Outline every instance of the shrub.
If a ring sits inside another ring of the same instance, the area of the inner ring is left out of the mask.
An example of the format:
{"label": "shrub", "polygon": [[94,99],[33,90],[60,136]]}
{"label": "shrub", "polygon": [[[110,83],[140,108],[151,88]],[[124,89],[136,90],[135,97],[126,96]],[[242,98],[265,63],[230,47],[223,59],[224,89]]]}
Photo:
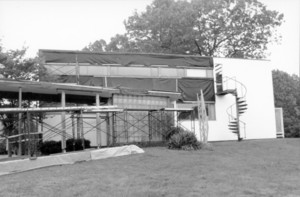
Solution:
{"label": "shrub", "polygon": [[[61,147],[61,141],[45,141],[47,142],[42,142],[39,147],[40,152],[44,155],[46,155],[58,153],[62,152]],[[70,152],[71,151],[83,150],[82,144],[82,140],[80,139],[68,139],[66,142],[66,151]],[[86,148],[90,148],[90,141],[85,139],[84,141],[85,147]]]}
{"label": "shrub", "polygon": [[186,131],[182,129],[177,133],[173,134],[170,138],[168,144],[168,148],[170,149],[174,149],[191,150],[196,150],[201,149],[202,145],[197,139],[194,133],[187,131]]}
{"label": "shrub", "polygon": [[4,141],[0,142],[0,154],[7,154],[6,147],[6,140],[2,140]]}
{"label": "shrub", "polygon": [[39,149],[43,155],[47,155],[56,153],[60,153],[61,151],[61,142],[59,141],[45,141],[40,144]]}
{"label": "shrub", "polygon": [[165,138],[166,140],[170,140],[171,137],[176,134],[181,133],[185,131],[183,128],[179,127],[172,127],[172,129],[166,134]]}
{"label": "shrub", "polygon": [[[66,142],[66,151],[72,151],[83,150],[82,143],[82,139],[68,139]],[[86,139],[84,139],[84,142],[85,148],[90,148],[90,141]]]}

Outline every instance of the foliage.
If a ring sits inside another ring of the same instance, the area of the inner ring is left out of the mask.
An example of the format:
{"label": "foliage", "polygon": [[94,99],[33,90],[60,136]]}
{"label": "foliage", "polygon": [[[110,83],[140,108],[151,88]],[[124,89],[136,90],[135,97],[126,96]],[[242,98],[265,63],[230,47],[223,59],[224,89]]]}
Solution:
{"label": "foliage", "polygon": [[5,154],[7,154],[6,147],[6,140],[2,140],[4,141],[0,141],[0,155]]}
{"label": "foliage", "polygon": [[[43,155],[47,155],[52,154],[59,153],[62,151],[61,148],[61,141],[46,141],[41,143],[39,149]],[[66,142],[66,151],[70,152],[71,151],[83,150],[82,143],[82,139],[68,139]],[[85,148],[90,148],[90,141],[86,139],[84,139]]]}
{"label": "foliage", "polygon": [[273,77],[274,96],[275,100],[275,106],[283,108],[284,128],[286,137],[300,137],[300,77],[293,75],[292,76],[285,72],[277,70],[272,71]]}
{"label": "foliage", "polygon": [[[66,142],[66,151],[72,151],[83,150],[82,143],[82,139],[68,139]],[[86,139],[84,139],[84,144],[85,148],[90,148],[90,141]]]}
{"label": "foliage", "polygon": [[137,11],[124,22],[127,32],[123,35],[117,35],[111,39],[110,43],[106,44],[103,40],[96,41],[84,49],[92,51],[143,52],[167,53],[180,54],[198,54],[206,56],[232,57],[255,58],[260,58],[265,56],[265,51],[269,42],[278,42],[280,38],[275,29],[281,25],[284,16],[276,11],[268,10],[265,5],[256,0],[209,0],[211,1],[203,0],[180,1],[170,0],[155,0],[147,7],[145,12],[139,13]]}
{"label": "foliage", "polygon": [[173,135],[171,135],[168,144],[168,148],[173,149],[192,150],[196,150],[201,149],[202,143],[199,142],[196,137],[194,133],[187,131],[186,131],[181,128],[179,128],[174,130]]}
{"label": "foliage", "polygon": [[107,45],[105,40],[101,39],[102,40],[98,40],[93,43],[91,43],[87,46],[84,49],[83,47],[83,51],[89,51],[100,52],[104,52],[105,50],[106,45]]}
{"label": "foliage", "polygon": [[170,140],[171,137],[176,134],[181,133],[185,131],[182,127],[172,127],[169,131],[165,136],[166,141],[167,140]]}
{"label": "foliage", "polygon": [[25,58],[26,51],[26,47],[20,50],[15,50],[3,51],[2,47],[0,45],[0,73],[3,78],[13,79],[24,80],[31,80],[35,81],[38,80],[41,75],[45,75],[46,74],[45,69],[41,64],[41,60],[38,58]]}
{"label": "foliage", "polygon": [[61,141],[46,141],[41,143],[39,149],[43,155],[47,155],[56,153],[60,153],[61,151]]}
{"label": "foliage", "polygon": [[[35,58],[26,58],[25,56],[26,52],[26,48],[5,51],[0,42],[0,78],[5,78],[15,80],[27,80],[36,81],[43,77],[47,76],[45,67],[42,64],[41,59],[37,57]],[[18,114],[1,114],[0,119],[2,120],[5,127],[5,131],[4,134],[9,135],[18,134],[17,126]],[[10,94],[0,96],[0,107],[9,108],[18,107],[18,99],[11,99]],[[22,100],[22,107],[25,108],[30,106],[33,107],[35,102],[27,100]],[[40,113],[38,116],[42,116]]]}

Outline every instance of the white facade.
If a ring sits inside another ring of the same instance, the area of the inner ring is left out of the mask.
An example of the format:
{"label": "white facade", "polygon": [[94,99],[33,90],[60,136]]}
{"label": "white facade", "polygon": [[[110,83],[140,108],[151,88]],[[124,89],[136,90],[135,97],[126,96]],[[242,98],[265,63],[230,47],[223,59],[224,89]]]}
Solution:
{"label": "white facade", "polygon": [[[223,80],[227,77],[233,78],[245,85],[247,90],[245,99],[248,106],[246,112],[240,116],[240,120],[246,123],[245,130],[241,127],[241,137],[244,139],[255,139],[276,138],[276,133],[275,112],[273,90],[272,75],[270,63],[269,61],[259,60],[233,59],[227,58],[214,58],[214,64],[222,64],[222,70]],[[215,108],[216,112],[216,120],[209,121],[209,132],[208,141],[237,140],[237,135],[231,132],[228,126],[229,122],[227,113],[226,112],[229,106],[235,103],[235,97],[231,94],[220,96],[216,96]],[[232,80],[231,82],[223,84],[223,89],[234,89],[235,84]],[[190,128],[189,123],[185,122],[183,126]],[[239,95],[241,93],[238,84],[236,87]],[[196,122],[196,136],[198,132],[198,122]]]}

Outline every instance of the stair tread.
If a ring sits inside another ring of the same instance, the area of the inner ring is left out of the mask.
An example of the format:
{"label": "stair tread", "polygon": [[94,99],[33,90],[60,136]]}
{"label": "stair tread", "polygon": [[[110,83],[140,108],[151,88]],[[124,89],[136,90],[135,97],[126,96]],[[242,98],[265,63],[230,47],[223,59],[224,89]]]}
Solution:
{"label": "stair tread", "polygon": [[243,111],[249,109],[247,108],[239,108],[239,111]]}
{"label": "stair tread", "polygon": [[229,130],[234,131],[238,131],[238,128],[229,128]]}
{"label": "stair tread", "polygon": [[236,90],[234,89],[228,89],[226,90],[221,91],[223,92],[218,92],[215,94],[220,95],[233,94],[237,93],[236,92]]}

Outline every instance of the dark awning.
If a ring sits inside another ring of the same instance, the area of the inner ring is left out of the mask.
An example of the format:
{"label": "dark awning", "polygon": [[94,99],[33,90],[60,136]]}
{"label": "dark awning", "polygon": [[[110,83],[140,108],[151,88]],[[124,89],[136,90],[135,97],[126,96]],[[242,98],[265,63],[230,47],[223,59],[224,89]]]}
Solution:
{"label": "dark awning", "polygon": [[154,54],[132,53],[99,53],[79,51],[57,50],[52,50],[40,49],[40,57],[44,57],[45,63],[88,63],[94,65],[118,65],[122,66],[139,65],[149,66],[154,65],[168,65],[168,67],[213,67],[213,59],[210,57],[205,57],[193,55],[181,55],[159,54]]}

